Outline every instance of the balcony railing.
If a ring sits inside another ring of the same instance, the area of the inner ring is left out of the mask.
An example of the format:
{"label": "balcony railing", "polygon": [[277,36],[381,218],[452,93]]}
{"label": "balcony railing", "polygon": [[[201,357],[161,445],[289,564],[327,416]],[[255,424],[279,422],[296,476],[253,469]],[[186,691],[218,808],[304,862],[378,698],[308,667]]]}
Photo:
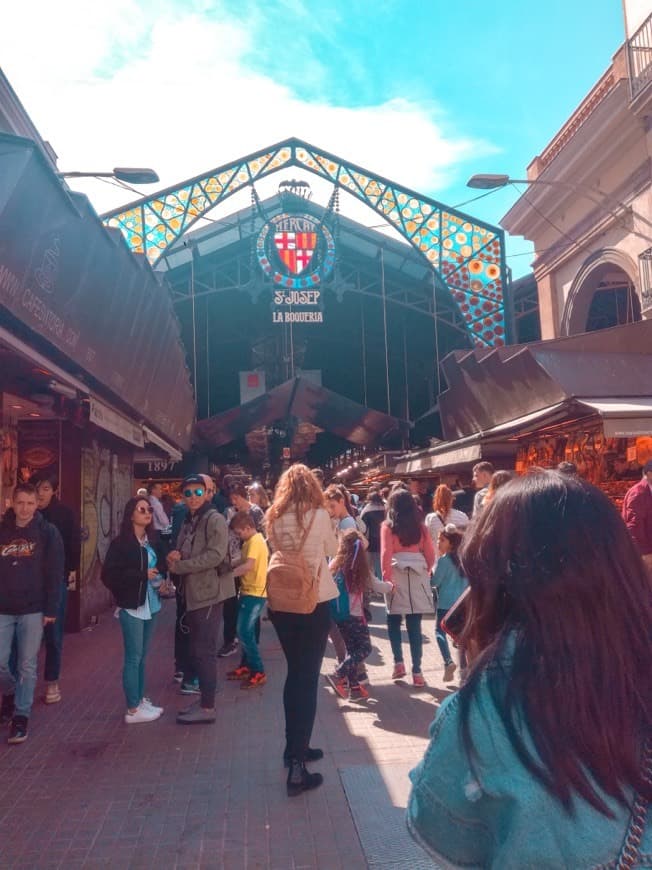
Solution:
{"label": "balcony railing", "polygon": [[640,94],[652,80],[652,13],[628,41],[628,50],[630,71],[631,93],[632,101]]}

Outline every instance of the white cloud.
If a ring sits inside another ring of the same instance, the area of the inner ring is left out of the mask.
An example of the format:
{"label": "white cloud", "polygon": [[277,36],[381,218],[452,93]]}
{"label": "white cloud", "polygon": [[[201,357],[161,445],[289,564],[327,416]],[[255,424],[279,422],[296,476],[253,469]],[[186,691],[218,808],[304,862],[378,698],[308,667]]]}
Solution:
{"label": "white cloud", "polygon": [[[146,0],[114,0],[109,4],[84,0],[63,0],[58,4],[37,0],[4,10],[0,47],[5,72],[44,138],[50,141],[58,154],[60,169],[101,170],[117,165],[152,165],[158,172],[165,187],[293,135],[399,183],[435,196],[453,180],[463,160],[492,152],[492,146],[451,131],[435,105],[425,105],[406,97],[356,109],[299,99],[288,88],[247,67],[245,57],[256,49],[251,37],[255,29],[226,16],[217,18],[214,3],[209,16],[199,4],[179,9],[169,3]],[[135,197],[96,181],[78,183],[99,211],[109,210]],[[379,223],[366,209],[364,223]],[[302,59],[293,56],[292,63],[301,67]]]}

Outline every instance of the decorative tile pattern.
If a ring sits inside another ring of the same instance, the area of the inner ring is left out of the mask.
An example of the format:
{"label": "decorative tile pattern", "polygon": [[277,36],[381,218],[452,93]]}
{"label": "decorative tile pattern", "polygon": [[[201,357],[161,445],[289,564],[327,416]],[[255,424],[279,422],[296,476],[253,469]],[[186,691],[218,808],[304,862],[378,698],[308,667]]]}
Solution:
{"label": "decorative tile pattern", "polygon": [[143,199],[127,209],[110,212],[103,216],[106,224],[120,229],[133,252],[144,253],[153,265],[166,249],[208,211],[240,189],[282,168],[292,166],[302,167],[348,191],[379,214],[425,257],[433,269],[441,275],[457,303],[474,343],[480,346],[493,347],[505,344],[504,273],[504,242],[501,230],[449,209],[444,205],[322,152],[297,139],[290,139],[272,148],[254,154],[150,198]]}

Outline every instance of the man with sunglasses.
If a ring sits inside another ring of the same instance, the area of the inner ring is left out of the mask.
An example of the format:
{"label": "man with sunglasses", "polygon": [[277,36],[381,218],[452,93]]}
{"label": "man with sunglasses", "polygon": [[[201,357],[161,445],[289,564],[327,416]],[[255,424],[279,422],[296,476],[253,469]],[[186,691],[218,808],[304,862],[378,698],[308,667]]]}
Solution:
{"label": "man with sunglasses", "polygon": [[185,613],[183,620],[189,632],[191,664],[198,678],[200,699],[177,715],[177,722],[181,724],[211,723],[215,721],[216,670],[218,642],[224,600],[234,595],[235,588],[228,558],[228,529],[225,519],[212,505],[210,492],[203,475],[195,474],[185,478],[182,485],[182,494],[188,511],[179,534],[177,546],[167,557],[169,570],[181,578],[180,591],[185,603]]}

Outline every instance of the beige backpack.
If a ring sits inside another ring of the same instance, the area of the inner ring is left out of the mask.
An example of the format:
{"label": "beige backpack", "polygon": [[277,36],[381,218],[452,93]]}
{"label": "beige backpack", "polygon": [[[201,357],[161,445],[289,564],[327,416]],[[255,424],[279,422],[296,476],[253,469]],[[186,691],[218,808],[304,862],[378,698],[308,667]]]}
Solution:
{"label": "beige backpack", "polygon": [[314,611],[318,603],[319,581],[303,554],[303,547],[314,522],[314,515],[305,530],[297,547],[280,547],[274,533],[274,524],[271,525],[269,535],[273,550],[268,564],[266,588],[269,606],[274,611],[302,614],[308,614]]}

